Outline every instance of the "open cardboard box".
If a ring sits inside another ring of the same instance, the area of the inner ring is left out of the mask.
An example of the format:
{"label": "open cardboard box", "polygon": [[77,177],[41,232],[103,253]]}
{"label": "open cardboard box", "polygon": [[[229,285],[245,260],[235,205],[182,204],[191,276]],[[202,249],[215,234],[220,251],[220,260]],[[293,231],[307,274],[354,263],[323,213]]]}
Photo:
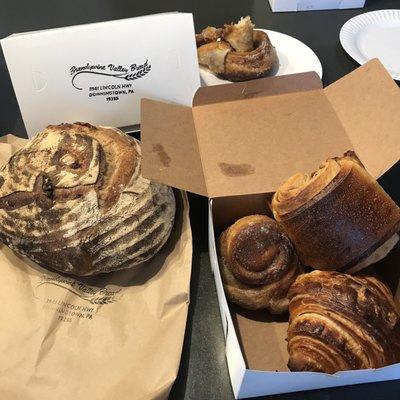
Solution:
{"label": "open cardboard box", "polygon": [[[290,372],[286,365],[288,356],[286,346],[287,317],[271,317],[265,312],[249,313],[227,304],[223,289],[217,258],[216,240],[222,230],[242,216],[257,213],[268,213],[266,203],[278,185],[298,171],[311,172],[326,158],[343,154],[346,150],[354,150],[371,174],[378,178],[397,162],[400,156],[400,90],[378,60],[373,60],[323,90],[316,73],[268,78],[230,85],[199,88],[193,100],[193,107],[187,107],[146,99],[142,100],[142,129],[143,175],[166,184],[213,198],[209,203],[209,246],[211,263],[215,279],[226,343],[226,354],[234,395],[239,398],[395,379],[400,378],[400,363],[376,370],[344,371],[333,375],[307,372]],[[393,264],[399,264],[400,250],[395,250],[376,268],[395,291],[399,283],[400,269]]]}

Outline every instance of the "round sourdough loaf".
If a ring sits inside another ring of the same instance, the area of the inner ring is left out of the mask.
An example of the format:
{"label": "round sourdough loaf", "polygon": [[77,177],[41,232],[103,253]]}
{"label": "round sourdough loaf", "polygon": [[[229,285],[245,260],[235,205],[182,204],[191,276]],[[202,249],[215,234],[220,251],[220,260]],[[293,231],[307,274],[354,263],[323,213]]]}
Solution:
{"label": "round sourdough loaf", "polygon": [[132,267],[149,259],[156,254],[168,238],[173,225],[175,213],[175,198],[171,188],[145,179],[141,176],[141,151],[139,142],[117,129],[108,127],[96,127],[86,123],[50,125],[23,148],[16,152],[0,170],[0,239],[13,250],[33,260],[42,266],[77,275],[90,275]]}

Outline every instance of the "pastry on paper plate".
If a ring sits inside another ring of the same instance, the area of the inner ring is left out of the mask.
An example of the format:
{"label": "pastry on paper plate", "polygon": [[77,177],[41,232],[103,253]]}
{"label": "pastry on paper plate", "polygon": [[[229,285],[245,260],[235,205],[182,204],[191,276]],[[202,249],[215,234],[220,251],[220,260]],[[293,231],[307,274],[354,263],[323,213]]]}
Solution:
{"label": "pastry on paper plate", "polygon": [[251,215],[240,219],[223,232],[219,240],[220,268],[225,291],[228,299],[242,307],[251,310],[266,309],[275,314],[287,312],[288,306],[287,292],[301,270],[297,255],[290,241],[274,220],[264,215]]}
{"label": "pastry on paper plate", "polygon": [[276,219],[293,242],[302,263],[315,269],[326,270],[339,270],[354,273],[378,261],[386,256],[399,240],[398,232],[400,228],[400,209],[373,177],[365,169],[353,152],[348,152],[342,157],[329,159],[315,172],[310,175],[304,174],[297,174],[288,179],[276,192],[272,200],[271,208]]}
{"label": "pastry on paper plate", "polygon": [[225,79],[232,81],[244,81],[262,77],[266,75],[277,65],[278,61],[276,52],[265,32],[258,30],[254,30],[254,26],[249,17],[244,17],[236,24],[232,24],[226,25],[222,28],[207,27],[200,34],[196,35],[196,42],[198,49],[198,56],[199,64],[208,68],[212,72]]}
{"label": "pastry on paper plate", "polygon": [[148,180],[141,176],[141,154],[140,143],[117,129],[108,127],[97,127],[84,123],[49,126],[23,148],[16,152],[0,170],[0,239],[13,250],[31,259],[40,265],[75,275],[90,275],[122,269],[137,265],[153,257],[168,239],[174,222],[175,210],[175,198],[171,188]]}
{"label": "pastry on paper plate", "polygon": [[384,283],[373,277],[352,276],[330,271],[314,271],[310,273],[299,276],[289,290],[289,321],[288,336],[289,368],[293,371],[308,371],[330,373],[347,370],[378,368],[400,362],[400,316],[392,295],[389,289]]}

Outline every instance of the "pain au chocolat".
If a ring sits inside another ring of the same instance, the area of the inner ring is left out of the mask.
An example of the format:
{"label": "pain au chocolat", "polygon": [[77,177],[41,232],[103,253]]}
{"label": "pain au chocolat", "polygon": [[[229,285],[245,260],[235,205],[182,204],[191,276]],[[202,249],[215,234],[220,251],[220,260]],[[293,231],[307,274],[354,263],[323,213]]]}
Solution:
{"label": "pain au chocolat", "polygon": [[384,283],[373,277],[352,276],[332,271],[313,271],[313,272],[299,276],[289,290],[289,321],[288,336],[289,368],[293,371],[309,371],[329,373],[346,370],[377,368],[400,362],[400,316],[392,295],[389,289]]}
{"label": "pain au chocolat", "polygon": [[278,60],[275,48],[272,45],[268,36],[264,31],[258,30],[254,30],[254,26],[249,17],[244,17],[236,24],[226,24],[223,28],[207,27],[201,33],[196,35],[196,42],[198,49],[198,54],[199,64],[208,67],[211,71],[225,79],[232,81],[243,81],[262,77],[271,71],[277,64]]}
{"label": "pain au chocolat", "polygon": [[14,250],[43,266],[76,275],[90,275],[127,268],[141,263],[153,257],[167,240],[172,229],[175,212],[175,199],[171,188],[145,179],[141,175],[141,151],[139,142],[115,128],[97,127],[84,123],[74,123],[47,127],[23,148],[16,152],[0,170],[0,240]]}
{"label": "pain au chocolat", "polygon": [[242,307],[250,310],[267,309],[274,314],[286,313],[288,308],[287,292],[301,270],[296,253],[290,241],[274,220],[264,215],[252,215],[241,218],[222,233],[219,243],[221,276],[228,299]]}
{"label": "pain au chocolat", "polygon": [[300,174],[294,175],[278,189],[273,198],[271,206],[276,219],[293,242],[302,263],[316,269],[355,272],[373,264],[387,255],[397,242],[399,238],[397,234],[400,228],[400,209],[378,183],[364,168],[354,153],[348,152],[343,157],[329,159],[312,175]]}

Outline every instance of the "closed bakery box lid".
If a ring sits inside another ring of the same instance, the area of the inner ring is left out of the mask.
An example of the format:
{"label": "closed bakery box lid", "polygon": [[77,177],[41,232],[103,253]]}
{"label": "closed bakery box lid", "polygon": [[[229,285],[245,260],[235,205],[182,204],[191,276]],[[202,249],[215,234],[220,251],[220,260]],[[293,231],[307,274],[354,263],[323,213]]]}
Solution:
{"label": "closed bakery box lid", "polygon": [[144,97],[172,101],[182,105],[191,105],[193,96],[200,85],[196,46],[194,38],[195,34],[192,14],[172,12],[145,16],[15,34],[1,40],[1,45],[27,132],[30,137],[50,124],[56,124],[69,121],[88,121],[98,125],[122,127],[140,124],[140,99]]}
{"label": "closed bakery box lid", "polygon": [[272,192],[291,175],[297,172],[311,172],[327,158],[340,155],[349,150],[355,150],[370,173],[377,178],[398,161],[400,154],[399,130],[400,126],[400,91],[379,60],[373,60],[324,89],[316,73],[309,73],[267,78],[242,83],[201,88],[194,97],[192,107],[184,106],[146,99],[142,99],[142,145],[143,157],[142,172],[145,177],[179,188],[210,197]]}

